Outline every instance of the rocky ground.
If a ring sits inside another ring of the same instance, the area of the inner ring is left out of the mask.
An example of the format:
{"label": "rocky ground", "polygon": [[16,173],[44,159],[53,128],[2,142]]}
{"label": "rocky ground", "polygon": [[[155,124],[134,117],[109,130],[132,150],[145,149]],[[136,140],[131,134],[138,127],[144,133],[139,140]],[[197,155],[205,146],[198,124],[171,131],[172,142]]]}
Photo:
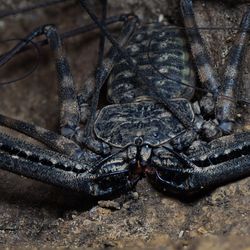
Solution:
{"label": "rocky ground", "polygon": [[[248,178],[217,189],[202,197],[186,202],[159,193],[150,186],[145,180],[140,182],[135,192],[125,196],[118,197],[111,201],[94,201],[80,195],[0,170],[0,248],[30,247],[34,248],[49,247],[72,248],[76,247],[91,248],[123,248],[140,249],[250,249],[250,227],[249,223],[250,213],[250,183]],[[48,48],[42,48],[39,68],[28,78],[11,85],[1,87],[0,98],[1,113],[20,119],[34,123],[52,130],[57,130],[57,116],[56,77]],[[55,23],[62,32],[90,22],[88,18],[74,1],[67,1],[61,4],[0,20],[1,41],[11,38],[22,38],[35,27],[47,23]],[[135,11],[145,23],[155,20],[169,21],[181,25],[181,20],[177,1],[173,0],[130,0],[126,1],[110,1],[109,14]],[[95,67],[98,41],[95,33],[87,34],[66,40],[65,45],[76,81],[79,85]],[[201,27],[237,27],[246,8],[244,3],[231,7],[218,1],[196,1],[195,7],[197,20]],[[223,65],[234,36],[235,30],[204,30],[203,34],[215,65],[219,73],[223,72]],[[28,52],[19,56],[6,67],[0,69],[0,82],[18,78],[35,64],[34,52]],[[250,98],[249,76],[250,65],[245,63],[242,73],[243,79],[240,98]],[[240,125],[238,129],[249,130],[250,118],[246,111],[250,108],[241,104],[238,114]],[[0,1],[0,10],[27,6],[35,1],[28,0],[20,1]],[[0,54],[13,46],[15,42],[0,43]],[[12,131],[8,131],[13,137],[18,135]],[[248,53],[246,60],[248,63],[250,53]],[[97,9],[99,3],[93,2]]]}

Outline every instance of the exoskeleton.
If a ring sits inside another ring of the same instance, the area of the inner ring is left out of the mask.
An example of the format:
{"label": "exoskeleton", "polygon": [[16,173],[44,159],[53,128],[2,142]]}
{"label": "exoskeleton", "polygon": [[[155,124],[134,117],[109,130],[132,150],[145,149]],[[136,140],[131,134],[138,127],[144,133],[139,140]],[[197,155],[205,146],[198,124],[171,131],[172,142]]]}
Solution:
{"label": "exoskeleton", "polygon": [[[186,194],[199,192],[204,189],[209,189],[240,178],[250,176],[250,132],[234,133],[235,111],[235,98],[239,82],[239,73],[249,36],[250,24],[250,10],[244,15],[236,38],[230,52],[223,82],[219,80],[213,67],[196,23],[191,0],[180,0],[185,31],[174,26],[157,23],[139,26],[137,17],[130,15],[124,16],[124,25],[119,37],[116,41],[89,7],[86,1],[80,0],[82,5],[103,32],[102,38],[107,37],[113,45],[104,60],[100,60],[96,72],[91,75],[79,91],[76,91],[70,68],[63,50],[61,39],[56,28],[50,24],[38,28],[31,33],[2,59],[2,63],[7,61],[35,37],[45,35],[49,41],[55,60],[56,69],[58,74],[58,93],[60,101],[60,132],[55,132],[1,115],[0,124],[25,134],[45,144],[50,149],[43,149],[20,140],[12,138],[4,134],[0,134],[0,167],[9,171],[55,185],[79,191],[92,196],[103,196],[126,192],[132,189],[141,178],[145,177],[160,190]],[[101,89],[107,80],[107,98],[110,104],[97,111],[97,106]],[[208,92],[191,103],[198,79]]]}

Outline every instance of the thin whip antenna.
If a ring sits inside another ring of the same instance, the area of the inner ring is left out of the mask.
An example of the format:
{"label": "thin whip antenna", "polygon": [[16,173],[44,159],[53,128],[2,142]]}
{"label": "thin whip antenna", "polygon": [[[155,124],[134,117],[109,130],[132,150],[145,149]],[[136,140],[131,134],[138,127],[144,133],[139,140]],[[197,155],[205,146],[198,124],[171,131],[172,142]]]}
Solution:
{"label": "thin whip antenna", "polygon": [[[38,67],[40,63],[40,61],[41,55],[40,50],[36,43],[35,43],[32,41],[30,41],[30,42],[35,49],[36,51],[36,63],[32,68],[32,69],[23,75],[13,80],[6,81],[0,82],[0,86],[1,86],[17,82],[23,80],[32,74]],[[12,41],[16,41],[17,40],[21,41],[24,39],[7,39],[9,40],[0,41],[0,43]]]}
{"label": "thin whip antenna", "polygon": [[6,10],[0,11],[0,18],[4,18],[6,17],[15,15],[20,14],[36,9],[47,7],[51,5],[53,5],[68,1],[73,1],[71,0],[50,0],[48,1],[44,1],[38,4],[31,5],[26,7],[15,9],[17,10]]}
{"label": "thin whip antenna", "polygon": [[[86,33],[90,31],[98,29],[98,26],[94,23],[92,23],[87,25],[78,27],[79,28],[72,29],[68,31],[61,33],[60,35],[62,39],[62,40],[66,39],[82,34]],[[128,15],[124,14],[126,15],[116,16],[112,16],[106,19],[105,24],[106,25],[110,25],[119,22],[124,22],[124,21]],[[38,47],[43,46],[48,44],[48,40],[46,39],[41,40],[36,42],[32,42],[35,43]],[[28,45],[24,47],[19,51],[18,50],[17,54],[24,52],[32,48]],[[1,54],[0,57],[1,58],[6,56],[8,52],[7,53]]]}

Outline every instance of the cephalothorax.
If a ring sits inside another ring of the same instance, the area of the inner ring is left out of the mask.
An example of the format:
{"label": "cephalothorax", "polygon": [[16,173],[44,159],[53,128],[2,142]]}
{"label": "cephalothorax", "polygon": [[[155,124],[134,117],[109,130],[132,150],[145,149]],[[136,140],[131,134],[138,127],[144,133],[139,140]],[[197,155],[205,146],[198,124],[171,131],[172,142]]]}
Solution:
{"label": "cephalothorax", "polygon": [[[125,192],[133,188],[141,178],[145,177],[160,190],[188,194],[211,188],[250,175],[250,132],[234,134],[233,127],[235,116],[235,96],[237,88],[239,72],[250,30],[250,9],[244,16],[235,42],[231,50],[222,86],[215,74],[195,21],[191,0],[181,0],[181,6],[185,27],[185,32],[177,28],[156,23],[138,28],[137,18],[130,16],[123,16],[125,23],[120,36],[116,42],[89,8],[84,0],[81,3],[103,33],[102,38],[107,37],[113,45],[105,59],[99,61],[97,72],[91,75],[77,95],[67,61],[63,53],[61,40],[54,26],[48,25],[38,28],[3,58],[5,62],[36,36],[45,34],[49,41],[56,60],[56,67],[58,74],[60,106],[60,134],[20,121],[0,115],[0,124],[14,129],[34,138],[48,146],[51,150],[46,150],[0,133],[0,168],[45,182],[82,192],[92,196],[102,196]],[[192,103],[190,101],[193,96],[196,82],[195,69],[197,69],[200,80],[209,93]],[[111,104],[104,107],[97,112],[97,106],[101,87],[108,78],[108,99]]]}

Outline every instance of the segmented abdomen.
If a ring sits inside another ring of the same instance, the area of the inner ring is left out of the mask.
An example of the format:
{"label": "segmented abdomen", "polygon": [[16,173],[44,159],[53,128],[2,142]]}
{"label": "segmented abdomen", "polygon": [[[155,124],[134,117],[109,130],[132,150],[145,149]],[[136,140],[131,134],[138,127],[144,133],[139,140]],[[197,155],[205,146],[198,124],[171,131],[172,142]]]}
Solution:
{"label": "segmented abdomen", "polygon": [[142,74],[149,79],[150,85],[144,83],[137,79],[134,72],[130,70],[126,62],[123,58],[119,58],[117,63],[113,69],[108,84],[108,99],[113,103],[126,103],[133,102],[138,96],[153,96],[152,88],[158,89],[156,91],[161,91],[161,95],[166,98],[184,97],[185,98],[190,99],[193,95],[195,83],[195,75],[191,55],[188,48],[186,39],[183,31],[174,26],[168,26],[157,23],[154,23],[140,28],[132,37],[126,49],[134,61],[138,66]]}

